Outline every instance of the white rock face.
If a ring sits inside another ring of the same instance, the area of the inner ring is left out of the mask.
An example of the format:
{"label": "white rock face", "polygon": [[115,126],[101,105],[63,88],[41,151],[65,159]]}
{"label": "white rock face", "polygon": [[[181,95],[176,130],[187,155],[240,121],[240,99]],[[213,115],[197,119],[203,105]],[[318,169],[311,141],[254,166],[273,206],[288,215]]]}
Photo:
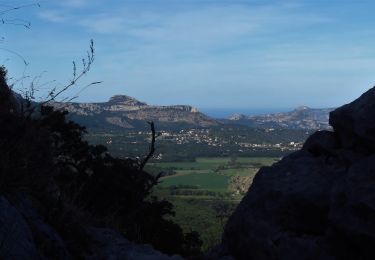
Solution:
{"label": "white rock face", "polygon": [[51,105],[58,109],[62,109],[77,116],[90,118],[99,117],[103,117],[106,119],[103,121],[123,128],[134,128],[131,121],[133,120],[161,122],[168,123],[184,123],[191,124],[195,126],[208,126],[217,125],[218,122],[199,112],[197,108],[185,105],[163,106],[151,106],[139,101],[134,98],[124,95],[118,95],[111,98],[108,102],[100,103],[51,103]]}
{"label": "white rock face", "polygon": [[246,116],[242,114],[241,114],[236,113],[232,115],[227,119],[231,120],[236,121],[244,119],[246,119]]}

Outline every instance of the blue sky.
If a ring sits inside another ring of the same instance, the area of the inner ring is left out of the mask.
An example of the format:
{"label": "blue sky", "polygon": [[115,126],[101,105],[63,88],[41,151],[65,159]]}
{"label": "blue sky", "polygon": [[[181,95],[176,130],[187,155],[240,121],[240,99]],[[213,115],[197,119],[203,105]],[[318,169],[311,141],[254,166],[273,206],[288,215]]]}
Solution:
{"label": "blue sky", "polygon": [[[316,107],[333,107],[349,102],[374,85],[375,81],[375,1],[347,0],[266,1],[160,0],[137,1],[103,0],[40,0],[40,7],[29,7],[1,15],[3,19],[21,18],[33,23],[30,30],[10,24],[1,25],[0,59],[8,68],[13,78],[19,78],[23,75],[34,77],[40,75],[38,96],[44,96],[49,88],[62,85],[71,78],[72,60],[80,60],[85,54],[91,38],[95,41],[96,59],[92,70],[76,88],[65,95],[72,96],[83,86],[93,81],[104,81],[99,85],[91,86],[81,93],[77,101],[106,101],[111,95],[126,94],[151,104],[190,104],[199,108],[266,109],[292,108],[301,105]],[[3,49],[21,54],[29,63],[26,73],[21,58]],[[25,1],[0,1],[2,10],[10,3],[14,6]],[[27,86],[26,79],[23,86],[19,81],[16,88]]]}

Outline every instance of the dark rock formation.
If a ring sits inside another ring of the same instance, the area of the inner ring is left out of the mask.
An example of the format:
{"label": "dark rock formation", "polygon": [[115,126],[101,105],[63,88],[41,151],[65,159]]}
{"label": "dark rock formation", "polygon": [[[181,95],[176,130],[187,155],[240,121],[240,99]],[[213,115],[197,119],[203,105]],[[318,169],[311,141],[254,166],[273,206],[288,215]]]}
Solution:
{"label": "dark rock formation", "polygon": [[270,260],[283,259],[293,260],[314,259],[375,259],[375,87],[351,103],[331,112],[330,121],[334,131],[320,131],[312,135],[301,150],[290,155],[270,167],[263,167],[256,176],[248,192],[226,225],[221,250],[238,259]]}
{"label": "dark rock formation", "polygon": [[39,254],[35,242],[33,238],[32,233],[25,219],[21,214],[14,206],[9,203],[9,201],[2,196],[0,196],[0,259],[39,259]]}
{"label": "dark rock formation", "polygon": [[19,194],[14,201],[15,207],[19,213],[21,213],[24,218],[27,222],[32,234],[35,241],[35,246],[42,258],[47,259],[55,258],[53,259],[73,259],[66,248],[65,243],[56,230],[46,223],[43,219],[37,212],[34,207],[29,197],[25,194]]}
{"label": "dark rock formation", "polygon": [[[22,194],[12,197],[12,202],[0,195],[0,259],[13,259],[17,260],[32,259],[74,259],[69,253],[64,241],[60,236],[57,231],[45,222],[35,209],[28,195]],[[139,245],[131,242],[118,232],[108,228],[99,228],[89,227],[86,232],[88,241],[90,241],[86,256],[83,258],[92,260],[99,259],[159,259],[163,260],[170,259],[183,259],[179,256],[170,257],[155,250],[150,245]]]}
{"label": "dark rock formation", "polygon": [[351,103],[341,107],[331,113],[329,122],[333,127],[343,147],[349,149],[357,150],[361,152],[365,152],[371,153],[375,152],[375,87],[365,93],[359,98]]}
{"label": "dark rock formation", "polygon": [[93,246],[91,249],[92,253],[88,255],[86,259],[94,260],[99,259],[111,259],[115,260],[130,259],[148,259],[165,260],[169,259],[174,260],[179,260],[184,259],[178,255],[170,257],[159,252],[154,250],[151,246],[147,245],[138,245],[130,242],[126,239],[119,233],[114,231],[114,230],[102,228],[90,228],[88,231],[90,235],[94,240]]}

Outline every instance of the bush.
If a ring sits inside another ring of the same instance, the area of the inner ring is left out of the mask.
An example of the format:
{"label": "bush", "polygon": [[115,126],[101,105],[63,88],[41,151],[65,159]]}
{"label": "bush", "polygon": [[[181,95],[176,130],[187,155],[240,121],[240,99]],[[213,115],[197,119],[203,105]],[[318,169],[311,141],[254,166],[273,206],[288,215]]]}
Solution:
{"label": "bush", "polygon": [[40,209],[49,223],[59,231],[65,240],[69,242],[71,252],[78,256],[85,248],[85,236],[84,227],[88,225],[107,226],[121,230],[129,240],[141,243],[150,243],[157,249],[170,254],[192,255],[198,253],[201,243],[197,234],[193,233],[184,234],[179,226],[164,217],[174,214],[172,204],[164,200],[159,200],[155,197],[150,197],[151,188],[157,183],[158,178],[144,171],[137,160],[115,158],[108,154],[105,146],[94,146],[83,140],[85,128],[73,122],[66,120],[66,112],[56,111],[47,106],[38,107],[38,112],[27,116],[17,111],[16,104],[10,90],[5,81],[7,71],[1,66],[0,73],[0,178],[0,194],[10,194],[22,191],[28,193],[40,202]]}

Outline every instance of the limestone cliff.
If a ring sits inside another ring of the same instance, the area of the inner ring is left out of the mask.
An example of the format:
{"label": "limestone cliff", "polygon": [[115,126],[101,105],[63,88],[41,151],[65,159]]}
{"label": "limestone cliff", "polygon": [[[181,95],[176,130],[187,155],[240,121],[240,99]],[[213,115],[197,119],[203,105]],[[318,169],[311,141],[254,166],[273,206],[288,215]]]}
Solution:
{"label": "limestone cliff", "polygon": [[193,107],[185,105],[163,106],[159,106],[149,105],[134,98],[124,95],[115,95],[108,102],[98,103],[62,103],[54,102],[50,104],[56,108],[66,110],[71,113],[75,120],[84,125],[102,127],[108,124],[123,128],[134,128],[139,125],[146,124],[147,121],[152,121],[157,122],[159,126],[162,124],[177,124],[181,123],[196,127],[205,127],[218,125],[217,121],[203,114]]}

